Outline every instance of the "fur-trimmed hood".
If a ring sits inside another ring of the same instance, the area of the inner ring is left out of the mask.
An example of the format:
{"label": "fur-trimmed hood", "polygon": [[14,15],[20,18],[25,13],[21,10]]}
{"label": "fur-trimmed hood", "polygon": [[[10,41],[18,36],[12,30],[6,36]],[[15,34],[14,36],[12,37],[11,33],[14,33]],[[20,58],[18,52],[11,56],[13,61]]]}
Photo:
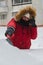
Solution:
{"label": "fur-trimmed hood", "polygon": [[17,13],[15,16],[15,17],[18,22],[21,18],[22,17],[26,14],[29,13],[30,17],[32,16],[35,17],[36,15],[36,9],[34,7],[30,6],[27,6],[25,7],[19,11]]}

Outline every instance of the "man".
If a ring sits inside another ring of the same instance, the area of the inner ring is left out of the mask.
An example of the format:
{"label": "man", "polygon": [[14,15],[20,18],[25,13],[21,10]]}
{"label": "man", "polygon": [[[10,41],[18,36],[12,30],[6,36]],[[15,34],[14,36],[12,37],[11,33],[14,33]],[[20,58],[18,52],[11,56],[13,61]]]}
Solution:
{"label": "man", "polygon": [[[7,30],[5,34],[5,36],[13,43],[11,44],[19,48],[20,49],[30,49],[31,45],[31,39],[36,39],[37,35],[37,27],[35,23],[36,10],[32,7],[28,6],[24,8],[17,13],[14,18],[11,19],[7,26]],[[25,15],[28,14],[29,14],[29,16]]]}

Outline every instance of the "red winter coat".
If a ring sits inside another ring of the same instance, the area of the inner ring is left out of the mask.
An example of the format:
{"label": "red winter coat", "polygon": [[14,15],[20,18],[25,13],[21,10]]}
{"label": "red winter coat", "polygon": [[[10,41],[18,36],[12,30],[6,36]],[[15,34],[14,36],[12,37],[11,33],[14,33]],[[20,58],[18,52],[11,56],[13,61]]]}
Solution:
{"label": "red winter coat", "polygon": [[29,49],[31,45],[31,39],[35,39],[37,36],[37,27],[27,26],[29,27],[21,27],[23,26],[17,23],[16,22],[14,19],[14,18],[8,23],[7,27],[12,27],[16,29],[13,35],[9,38],[14,46],[15,46],[21,49]]}

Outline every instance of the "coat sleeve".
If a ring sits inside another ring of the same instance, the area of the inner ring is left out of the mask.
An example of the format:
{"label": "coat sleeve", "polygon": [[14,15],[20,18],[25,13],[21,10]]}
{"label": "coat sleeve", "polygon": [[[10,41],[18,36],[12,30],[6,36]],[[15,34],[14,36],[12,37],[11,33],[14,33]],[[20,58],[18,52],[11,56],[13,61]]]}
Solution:
{"label": "coat sleeve", "polygon": [[7,27],[11,27],[16,28],[16,22],[14,18],[12,18],[7,25]]}
{"label": "coat sleeve", "polygon": [[37,35],[37,26],[35,27],[30,26],[30,31],[31,39],[36,39]]}
{"label": "coat sleeve", "polygon": [[[7,28],[11,27],[12,28],[15,30],[16,28],[16,20],[15,22],[14,18],[12,18],[7,25]],[[14,32],[11,37],[9,36],[6,37],[9,38],[12,42],[14,40],[15,36]]]}

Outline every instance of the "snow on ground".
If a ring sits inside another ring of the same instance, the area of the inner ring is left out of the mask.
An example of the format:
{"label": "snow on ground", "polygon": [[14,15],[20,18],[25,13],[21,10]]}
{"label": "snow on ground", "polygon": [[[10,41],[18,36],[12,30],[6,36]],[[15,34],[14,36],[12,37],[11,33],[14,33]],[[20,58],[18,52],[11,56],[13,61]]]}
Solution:
{"label": "snow on ground", "polygon": [[[4,34],[6,30],[6,28],[2,27],[0,27],[0,65],[43,65],[43,28],[41,27],[42,28],[38,28],[37,32],[38,30],[38,36],[36,40],[32,40],[31,43],[32,41],[32,45],[30,50],[21,50],[11,45],[6,41],[6,36],[5,38]],[[40,48],[41,48],[41,49],[40,50]]]}
{"label": "snow on ground", "polygon": [[[1,41],[0,39],[0,65],[43,65],[43,49],[35,49],[25,50],[21,50],[17,48],[12,46],[9,44],[8,43],[6,40],[2,39]],[[3,42],[4,42],[4,43],[3,44]]]}

